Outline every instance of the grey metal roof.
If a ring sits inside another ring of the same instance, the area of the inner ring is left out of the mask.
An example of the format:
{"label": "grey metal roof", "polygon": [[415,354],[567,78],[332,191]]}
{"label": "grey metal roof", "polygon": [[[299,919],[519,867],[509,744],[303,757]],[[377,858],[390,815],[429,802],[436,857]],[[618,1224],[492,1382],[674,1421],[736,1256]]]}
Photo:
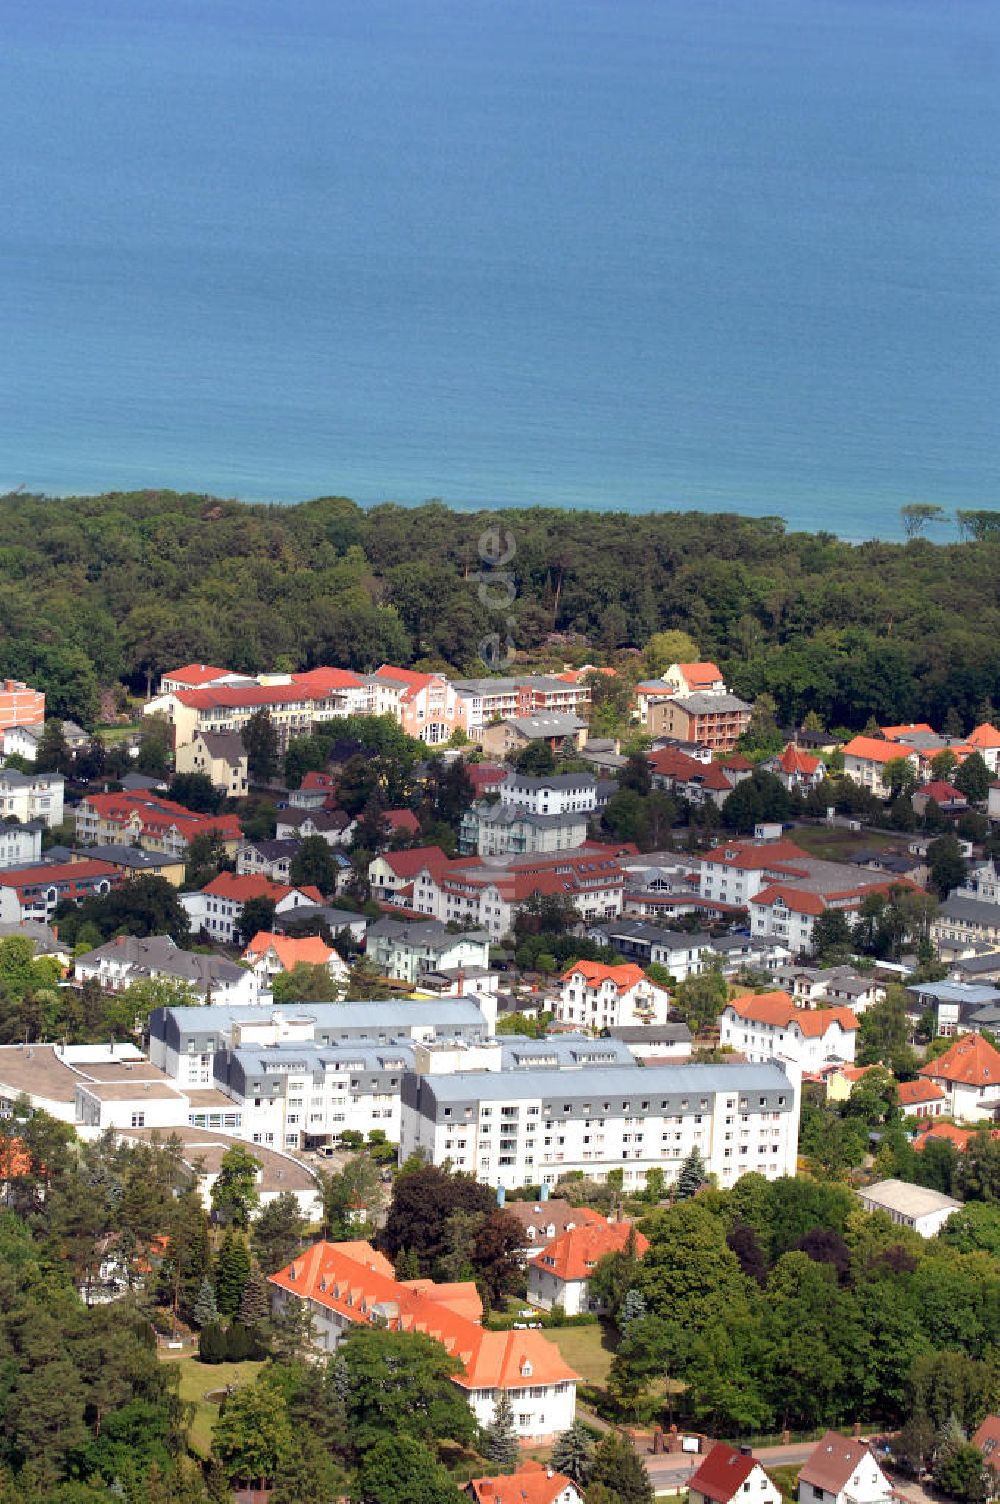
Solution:
{"label": "grey metal roof", "polygon": [[727,692],[710,693],[697,692],[685,695],[679,695],[673,698],[670,703],[680,705],[686,712],[698,715],[750,711],[752,707],[738,697]]}
{"label": "grey metal roof", "polygon": [[638,1070],[633,1067],[595,1067],[579,1074],[553,1068],[519,1071],[515,1090],[508,1074],[487,1072],[466,1072],[422,1078],[439,1101],[464,1101],[471,1099],[502,1101],[513,1097],[564,1098],[575,1095],[591,1099],[602,1092],[611,1096],[623,1092],[627,1098],[641,1092],[642,1098],[687,1093],[692,1097],[720,1092],[791,1091],[791,1083],[779,1064],[773,1061],[759,1064],[722,1064],[647,1066]]}
{"label": "grey metal roof", "polygon": [[575,715],[554,713],[550,714],[543,713],[534,716],[509,718],[506,723],[514,728],[522,735],[532,739],[554,736],[565,735],[584,728],[586,723]]}
{"label": "grey metal roof", "polygon": [[217,1004],[200,1007],[172,1007],[166,1010],[184,1031],[224,1031],[236,1022],[253,1023],[268,1022],[276,1012],[286,1017],[311,1019],[321,1027],[381,1029],[479,1024],[484,1025],[485,1021],[477,1002],[469,998],[444,998],[432,1000],[369,1001],[291,1004],[283,1010],[266,1007]]}
{"label": "grey metal roof", "polygon": [[389,1069],[412,1070],[414,1065],[414,1048],[411,1041],[405,1040],[384,1044],[361,1040],[327,1045],[308,1041],[303,1043],[287,1042],[272,1046],[252,1044],[235,1046],[229,1052],[230,1057],[240,1062],[246,1074],[265,1074],[272,1070],[287,1071],[300,1061],[306,1069],[314,1070],[329,1065],[356,1063],[361,1070],[378,1071]]}
{"label": "grey metal roof", "polygon": [[221,758],[230,763],[238,763],[248,755],[239,732],[226,732],[198,731],[198,735],[206,749],[213,758]]}
{"label": "grey metal roof", "polygon": [[64,785],[66,780],[62,774],[54,773],[40,773],[24,774],[17,770],[4,767],[0,769],[0,784],[5,784],[10,787],[25,787],[38,784],[46,784],[50,786],[57,784]]}
{"label": "grey metal roof", "polygon": [[861,1189],[857,1193],[860,1198],[888,1211],[894,1211],[906,1217],[918,1217],[945,1209],[959,1210],[962,1203],[935,1190],[894,1179],[890,1179]]}
{"label": "grey metal roof", "polygon": [[938,918],[948,918],[984,924],[1000,928],[1000,905],[970,898],[960,897],[953,892],[941,905]]}
{"label": "grey metal roof", "polygon": [[939,1003],[946,1002],[984,1005],[1000,1001],[1000,991],[995,987],[984,984],[979,984],[943,981],[943,982],[924,982],[907,984],[907,990],[916,994],[922,998],[931,998]]}
{"label": "grey metal roof", "polygon": [[383,938],[438,951],[445,951],[464,939],[481,944],[489,944],[489,933],[484,930],[455,932],[449,931],[444,923],[435,920],[419,921],[396,920],[384,916],[371,925],[367,932],[369,939]]}
{"label": "grey metal roof", "polygon": [[511,826],[521,824],[540,829],[562,829],[587,823],[587,812],[582,810],[557,813],[534,813],[522,805],[481,802],[472,807],[479,822],[491,826]]}
{"label": "grey metal roof", "polygon": [[269,838],[247,841],[238,849],[242,851],[252,849],[268,862],[272,862],[285,857],[293,857],[302,845],[302,839],[295,837],[286,838]]}
{"label": "grey metal roof", "polygon": [[[529,1069],[586,1067],[596,1069],[617,1066],[634,1069],[638,1064],[624,1043],[618,1038],[589,1036],[580,1034],[549,1035],[539,1040],[523,1036],[501,1036],[503,1069]],[[601,1061],[601,1066],[591,1066],[594,1060]]]}
{"label": "grey metal roof", "polygon": [[[97,966],[102,958],[125,962],[138,971],[158,971],[190,982],[204,985],[212,981],[238,981],[246,975],[245,970],[234,962],[222,957],[186,951],[180,948],[168,936],[153,936],[145,938],[123,936],[112,940],[77,958],[84,967]],[[197,1009],[199,1013],[215,1010]]]}
{"label": "grey metal roof", "polygon": [[501,788],[506,789],[524,789],[530,792],[537,792],[547,788],[563,790],[581,788],[595,788],[597,784],[596,777],[590,773],[578,772],[544,775],[526,775],[514,772],[508,775]]}
{"label": "grey metal roof", "polygon": [[661,1043],[689,1043],[693,1037],[689,1027],[681,1022],[669,1022],[664,1024],[645,1026],[640,1025],[620,1026],[609,1029],[611,1037],[622,1041],[626,1044]]}

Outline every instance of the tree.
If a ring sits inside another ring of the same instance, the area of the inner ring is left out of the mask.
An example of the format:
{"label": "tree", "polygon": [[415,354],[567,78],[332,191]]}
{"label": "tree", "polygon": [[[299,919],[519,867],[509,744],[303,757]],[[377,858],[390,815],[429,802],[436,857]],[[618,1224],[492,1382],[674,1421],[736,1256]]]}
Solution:
{"label": "tree", "polygon": [[481,1221],[473,1242],[472,1261],[478,1283],[485,1292],[490,1304],[498,1306],[507,1294],[514,1293],[524,1273],[524,1258],[522,1253],[523,1233],[520,1224],[511,1214],[498,1208]]}
{"label": "tree", "polygon": [[249,780],[259,784],[266,784],[274,779],[278,770],[278,737],[271,717],[266,707],[261,707],[250,716],[241,731],[241,738],[247,754]]}
{"label": "tree", "polygon": [[267,1320],[270,1310],[270,1303],[267,1284],[259,1266],[253,1263],[249,1274],[244,1284],[238,1310],[239,1321],[250,1331],[258,1330]]}
{"label": "tree", "polygon": [[265,1275],[274,1274],[285,1267],[301,1250],[305,1242],[307,1223],[292,1192],[282,1192],[279,1196],[265,1205],[251,1227],[251,1245]]}
{"label": "tree", "polygon": [[337,873],[331,849],[322,835],[318,834],[304,838],[291,861],[289,869],[289,883],[298,887],[309,885],[316,887],[324,895],[332,894],[335,890]]}
{"label": "tree", "polygon": [[35,767],[38,772],[57,772],[67,775],[72,771],[73,762],[71,753],[64,733],[62,720],[50,719],[45,722],[42,734],[38,744],[35,762]]}
{"label": "tree", "polygon": [[958,1165],[958,1183],[964,1197],[971,1201],[1000,1202],[1000,1139],[995,1138],[985,1129],[970,1139]]}
{"label": "tree", "polygon": [[908,1001],[906,992],[900,987],[894,985],[887,988],[886,997],[870,1006],[860,1018],[856,1058],[860,1065],[886,1064],[898,1078],[908,1078],[914,1073],[915,1061],[910,1043],[910,1025],[907,1011]]}
{"label": "tree", "polygon": [[358,1468],[355,1495],[356,1504],[463,1504],[464,1497],[447,1471],[424,1445],[407,1435],[393,1435],[391,1426],[388,1433],[366,1451]]}
{"label": "tree", "polygon": [[419,1259],[422,1275],[432,1274],[436,1262],[448,1248],[447,1225],[449,1216],[457,1209],[476,1212],[485,1219],[495,1208],[495,1198],[488,1187],[463,1174],[450,1174],[446,1170],[431,1166],[407,1169],[405,1165],[393,1182],[392,1198],[381,1242],[391,1258],[406,1248]]}
{"label": "tree", "polygon": [[252,1384],[238,1387],[228,1398],[213,1429],[213,1451],[224,1467],[228,1478],[265,1483],[273,1477],[293,1451],[293,1437],[282,1395],[274,1384],[259,1380]]}
{"label": "tree", "polygon": [[223,802],[223,793],[214,786],[209,776],[201,772],[175,773],[169,788],[167,797],[195,812],[213,815],[218,813]]}
{"label": "tree", "polygon": [[620,790],[632,790],[641,796],[647,796],[652,791],[652,778],[649,760],[643,752],[630,755],[626,764],[619,774],[618,782]]}
{"label": "tree", "polygon": [[835,964],[851,954],[851,928],[842,910],[834,908],[827,908],[815,918],[812,931],[812,949],[823,965]]}
{"label": "tree", "polygon": [[329,966],[322,962],[310,963],[298,961],[290,972],[280,972],[273,977],[271,990],[275,1005],[280,1006],[295,1003],[334,1001],[341,995],[342,982],[332,975]]}
{"label": "tree", "polygon": [[609,1431],[600,1440],[595,1448],[592,1461],[588,1497],[593,1486],[603,1486],[608,1490],[610,1499],[622,1504],[653,1504],[655,1497],[654,1490],[645,1466],[638,1456],[630,1439],[625,1435]]}
{"label": "tree", "polygon": [[193,1312],[194,1323],[200,1328],[206,1327],[210,1324],[217,1322],[219,1313],[217,1308],[214,1289],[208,1277],[202,1280]]}
{"label": "tree", "polygon": [[[436,1339],[422,1333],[391,1331],[375,1327],[353,1326],[339,1346],[336,1362],[341,1379],[350,1437],[363,1453],[389,1433],[429,1444],[448,1439],[464,1444],[473,1440],[477,1430],[475,1418],[463,1394],[450,1380],[460,1365]],[[406,1395],[405,1407],[400,1404],[400,1395]]]}
{"label": "tree", "polygon": [[783,823],[789,819],[791,812],[790,796],[782,783],[775,775],[757,767],[750,777],[741,781],[722,803],[722,822],[726,828],[745,834],[752,834],[757,823]]}
{"label": "tree", "polygon": [[688,977],[676,987],[673,1000],[674,1011],[696,1032],[712,1027],[725,1007],[728,997],[728,989],[719,964],[714,964],[699,975]]}
{"label": "tree", "polygon": [[204,1325],[199,1334],[198,1349],[199,1361],[208,1364],[218,1364],[228,1360],[228,1343],[225,1329],[219,1320],[215,1319]]}
{"label": "tree", "polygon": [[699,649],[693,638],[684,631],[673,629],[654,633],[648,640],[643,651],[646,670],[651,677],[656,678],[675,663],[694,663],[699,661]]}
{"label": "tree", "polygon": [[235,1227],[245,1228],[259,1203],[257,1181],[261,1171],[261,1164],[243,1145],[235,1144],[223,1154],[218,1175],[212,1185],[211,1196],[213,1207],[223,1220]]}
{"label": "tree", "polygon": [[513,757],[512,764],[517,772],[533,776],[555,773],[555,759],[549,744],[541,739],[530,742]]}
{"label": "tree", "polygon": [[910,794],[916,789],[918,782],[916,770],[907,756],[900,756],[889,760],[884,766],[883,781],[893,798],[901,795]]}
{"label": "tree", "polygon": [[189,936],[188,917],[172,884],[162,877],[145,873],[128,879],[106,894],[88,897],[78,904],[68,900],[59,904],[55,916],[60,925],[60,937],[72,945],[76,935],[86,924],[96,927],[104,941],[119,933],[143,937],[151,935],[168,935],[180,944]]}
{"label": "tree", "polygon": [[337,1471],[326,1450],[307,1430],[295,1429],[295,1446],[286,1455],[278,1459],[269,1504],[318,1504],[336,1498],[339,1492]]}
{"label": "tree", "polygon": [[514,1424],[514,1414],[509,1392],[505,1389],[501,1389],[495,1402],[493,1418],[484,1429],[479,1450],[498,1472],[505,1473],[515,1471],[520,1455],[520,1447]]}
{"label": "tree", "polygon": [[[930,767],[932,779],[936,781],[950,782],[958,763],[956,755],[951,749],[946,747],[936,753],[931,760]],[[962,734],[960,729],[958,735]]]}
{"label": "tree", "polygon": [[233,1316],[238,1311],[243,1289],[249,1275],[251,1266],[250,1256],[244,1241],[229,1228],[226,1233],[215,1261],[214,1282],[218,1310],[225,1316]]}
{"label": "tree", "polygon": [[967,867],[957,837],[953,835],[944,835],[931,842],[928,846],[927,855],[930,888],[939,898],[945,899],[951,891],[965,882]]}
{"label": "tree", "polygon": [[956,768],[954,775],[954,787],[972,803],[984,803],[988,796],[991,779],[990,771],[981,753],[974,751]]}
{"label": "tree", "polygon": [[359,1152],[350,1156],[338,1172],[321,1176],[323,1200],[324,1229],[327,1236],[334,1241],[352,1236],[352,1218],[359,1209],[374,1220],[380,1209],[380,1184],[378,1167],[369,1152]]}
{"label": "tree", "polygon": [[934,1484],[944,1493],[968,1504],[985,1504],[991,1493],[990,1484],[982,1454],[977,1447],[963,1440],[960,1444],[941,1447],[935,1458],[933,1469]]}
{"label": "tree", "polygon": [[223,870],[232,869],[233,865],[223,842],[214,831],[206,831],[195,835],[188,844],[185,866],[185,885],[189,890],[202,889]]}
{"label": "tree", "polygon": [[707,1179],[704,1162],[698,1149],[694,1146],[682,1164],[678,1176],[676,1187],[676,1192],[678,1199],[685,1199],[694,1196]]}
{"label": "tree", "polygon": [[900,511],[905,537],[909,541],[923,534],[928,526],[940,524],[946,520],[946,512],[940,505],[913,503],[901,506]]}
{"label": "tree", "polygon": [[276,910],[275,901],[265,895],[247,899],[242,907],[237,927],[237,933],[242,944],[247,945],[257,933],[263,932],[268,933],[272,932]]}
{"label": "tree", "polygon": [[570,1428],[558,1436],[552,1446],[551,1464],[556,1471],[570,1478],[578,1489],[583,1489],[590,1479],[594,1453],[594,1439],[590,1431],[579,1421],[574,1421]]}

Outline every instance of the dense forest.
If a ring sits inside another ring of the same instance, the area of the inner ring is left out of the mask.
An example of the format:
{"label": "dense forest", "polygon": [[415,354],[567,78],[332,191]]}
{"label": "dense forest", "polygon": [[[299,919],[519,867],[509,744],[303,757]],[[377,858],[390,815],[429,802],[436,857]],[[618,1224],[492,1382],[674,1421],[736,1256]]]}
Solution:
{"label": "dense forest", "polygon": [[870,716],[895,722],[920,717],[942,725],[950,710],[968,727],[1000,694],[1000,543],[989,529],[968,541],[847,544],[829,533],[789,534],[780,519],[685,513],[646,515],[531,509],[495,513],[454,511],[435,501],[412,509],[387,504],[365,511],[344,498],[324,498],[293,506],[253,506],[201,496],[151,491],[59,500],[15,493],[0,501],[0,670],[44,687],[53,713],[92,725],[100,716],[100,691],[124,681],[140,692],[164,669],[190,660],[213,661],[246,671],[331,663],[365,670],[385,660],[481,673],[480,645],[493,634],[535,656],[584,661],[642,647],[656,631],[680,628],[722,666],[734,690],[752,699],[766,691],[789,722],[813,708],[827,725],[860,728]]}

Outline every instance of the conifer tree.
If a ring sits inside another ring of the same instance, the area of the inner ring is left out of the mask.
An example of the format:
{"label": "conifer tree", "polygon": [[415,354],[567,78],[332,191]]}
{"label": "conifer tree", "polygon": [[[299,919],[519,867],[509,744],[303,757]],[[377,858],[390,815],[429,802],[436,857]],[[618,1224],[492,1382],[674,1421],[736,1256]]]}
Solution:
{"label": "conifer tree", "polygon": [[699,1151],[695,1146],[683,1163],[678,1176],[676,1192],[678,1199],[686,1199],[695,1195],[706,1180],[705,1164]]}
{"label": "conifer tree", "polygon": [[250,1256],[244,1240],[230,1228],[226,1233],[216,1260],[214,1278],[217,1308],[222,1315],[233,1316],[238,1310],[244,1286],[250,1273]]}
{"label": "conifer tree", "polygon": [[507,1390],[500,1390],[498,1399],[495,1404],[493,1419],[484,1430],[481,1452],[499,1472],[512,1472],[516,1467],[521,1453],[514,1425],[513,1407]]}
{"label": "conifer tree", "polygon": [[268,1319],[270,1304],[267,1284],[258,1265],[254,1264],[244,1284],[239,1307],[239,1320],[251,1331],[259,1327]]}
{"label": "conifer tree", "polygon": [[582,1423],[575,1420],[568,1430],[560,1434],[554,1442],[551,1455],[551,1462],[554,1469],[566,1476],[580,1489],[585,1487],[590,1477],[594,1453],[594,1441],[592,1435]]}
{"label": "conifer tree", "polygon": [[193,1321],[199,1328],[203,1328],[218,1320],[219,1313],[214,1289],[207,1275],[201,1282],[193,1312]]}

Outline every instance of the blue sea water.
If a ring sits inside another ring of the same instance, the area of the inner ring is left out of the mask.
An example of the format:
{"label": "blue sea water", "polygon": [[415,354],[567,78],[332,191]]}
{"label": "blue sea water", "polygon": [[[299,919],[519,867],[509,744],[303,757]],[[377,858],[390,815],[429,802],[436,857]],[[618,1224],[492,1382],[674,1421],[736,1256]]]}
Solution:
{"label": "blue sea water", "polygon": [[996,0],[3,0],[0,16],[0,485],[61,493],[160,485],[277,501],[333,493],[374,501],[735,509],[857,537],[894,534],[903,502],[1000,506],[1000,3]]}

